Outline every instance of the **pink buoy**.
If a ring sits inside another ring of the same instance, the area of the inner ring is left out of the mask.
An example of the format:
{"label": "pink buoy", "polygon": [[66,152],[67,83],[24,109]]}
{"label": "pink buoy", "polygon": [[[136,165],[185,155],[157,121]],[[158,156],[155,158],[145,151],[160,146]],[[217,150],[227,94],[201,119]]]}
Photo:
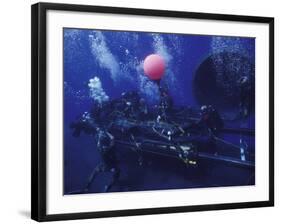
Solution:
{"label": "pink buoy", "polygon": [[165,63],[163,58],[159,55],[155,54],[150,54],[152,55],[147,56],[144,61],[144,71],[147,76],[152,80],[160,80],[162,77],[164,73],[165,69]]}

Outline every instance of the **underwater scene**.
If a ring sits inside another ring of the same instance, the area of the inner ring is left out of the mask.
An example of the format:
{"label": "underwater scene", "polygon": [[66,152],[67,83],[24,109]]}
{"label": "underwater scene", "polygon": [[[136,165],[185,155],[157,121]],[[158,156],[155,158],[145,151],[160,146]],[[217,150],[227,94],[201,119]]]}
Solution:
{"label": "underwater scene", "polygon": [[101,30],[69,28],[63,28],[63,81],[64,87],[63,132],[64,140],[63,153],[64,191],[64,195],[77,194],[198,188],[255,185],[255,38],[204,35]]}

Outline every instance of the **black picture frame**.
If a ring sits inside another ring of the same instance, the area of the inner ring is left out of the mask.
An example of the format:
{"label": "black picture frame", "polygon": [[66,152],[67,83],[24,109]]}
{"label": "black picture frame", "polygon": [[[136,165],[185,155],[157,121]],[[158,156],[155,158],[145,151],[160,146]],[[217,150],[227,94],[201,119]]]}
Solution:
{"label": "black picture frame", "polygon": [[[32,109],[31,119],[32,133],[32,153],[31,157],[32,161],[31,172],[32,176],[31,189],[31,218],[37,221],[48,221],[78,219],[125,216],[155,214],[200,211],[259,207],[274,206],[274,18],[266,17],[262,17],[201,13],[174,11],[170,11],[143,9],[110,7],[64,4],[42,3],[32,4],[32,16],[31,20],[32,30],[31,32],[32,40],[31,56],[32,62],[31,66],[32,70]],[[269,197],[269,201],[263,201],[236,203],[216,204],[189,206],[167,207],[140,209],[107,211],[64,214],[58,214],[50,215],[46,214],[46,127],[46,109],[46,69],[46,12],[49,10],[59,10],[81,12],[95,12],[131,15],[173,17],[182,18],[187,18],[223,21],[249,22],[269,24],[269,106]]]}

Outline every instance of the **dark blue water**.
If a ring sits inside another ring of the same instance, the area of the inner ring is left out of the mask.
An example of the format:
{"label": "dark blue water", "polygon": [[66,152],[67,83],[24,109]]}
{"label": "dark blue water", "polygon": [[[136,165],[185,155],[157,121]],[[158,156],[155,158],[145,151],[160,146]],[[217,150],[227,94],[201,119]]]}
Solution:
{"label": "dark blue water", "polygon": [[[229,90],[227,104],[216,102],[219,111],[226,120],[226,125],[230,127],[247,128],[254,129],[254,102],[252,102],[251,113],[245,119],[233,119],[237,116],[239,103],[235,101],[236,94],[235,88],[231,88],[232,83],[234,86],[233,76],[227,79],[220,73],[221,65],[225,71],[229,71],[235,75],[252,76],[255,60],[255,42],[253,38],[226,37],[191,35],[131,32],[102,31],[75,29],[64,29],[64,190],[65,194],[84,188],[89,176],[101,159],[92,136],[83,134],[78,138],[72,137],[72,131],[69,127],[70,123],[83,113],[91,108],[94,100],[100,100],[105,96],[111,99],[119,98],[121,93],[131,90],[137,90],[151,106],[158,103],[159,98],[158,87],[143,74],[142,62],[146,56],[153,53],[160,54],[166,61],[166,73],[160,84],[166,85],[176,106],[188,106],[199,109],[205,99],[197,98],[194,89],[194,79],[202,63],[211,56],[215,54],[213,67],[222,76],[224,81],[218,82],[218,91],[224,91]],[[150,155],[146,156],[143,166],[138,166],[137,157],[133,152],[120,150],[119,158],[121,170],[120,179],[110,191],[128,191],[204,187],[235,186],[254,184],[254,170],[250,170],[213,162],[209,162],[196,169],[187,169],[177,161]],[[101,173],[91,186],[90,192],[102,192],[104,187],[111,179],[112,173]],[[95,92],[91,95],[88,84],[95,76],[101,85],[100,92]],[[235,144],[239,144],[241,136],[226,134],[223,138]],[[249,150],[254,154],[254,137],[242,136],[249,146]],[[226,53],[229,57],[225,58]]]}

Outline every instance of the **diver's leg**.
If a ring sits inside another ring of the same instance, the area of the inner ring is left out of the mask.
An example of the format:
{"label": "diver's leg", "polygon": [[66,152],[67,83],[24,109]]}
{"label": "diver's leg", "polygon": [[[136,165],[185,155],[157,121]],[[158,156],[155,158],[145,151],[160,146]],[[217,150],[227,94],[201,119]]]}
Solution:
{"label": "diver's leg", "polygon": [[104,191],[104,192],[108,192],[111,188],[118,180],[120,176],[120,169],[118,168],[111,168],[110,172],[113,172],[113,177],[111,181],[108,185],[105,186]]}
{"label": "diver's leg", "polygon": [[102,164],[100,164],[95,167],[95,168],[92,172],[88,179],[88,181],[86,187],[80,190],[76,190],[68,192],[68,194],[77,194],[86,193],[88,192],[91,185],[94,179],[97,175],[98,173],[103,172],[104,168],[104,165]]}
{"label": "diver's leg", "polygon": [[138,154],[138,164],[139,166],[143,166],[143,160],[144,162],[143,157],[143,156],[141,152],[139,153]]}
{"label": "diver's leg", "polygon": [[84,192],[88,192],[91,185],[95,178],[100,172],[104,172],[104,164],[100,163],[102,164],[97,165],[96,167],[91,174],[88,179],[88,181],[86,187],[84,188]]}
{"label": "diver's leg", "polygon": [[130,148],[137,153],[138,158],[138,162],[139,166],[142,166],[143,164],[143,158],[141,146],[141,143],[138,143],[136,140],[134,135],[132,134],[130,134],[130,138],[132,142],[133,140],[133,142],[135,146],[135,147]]}

